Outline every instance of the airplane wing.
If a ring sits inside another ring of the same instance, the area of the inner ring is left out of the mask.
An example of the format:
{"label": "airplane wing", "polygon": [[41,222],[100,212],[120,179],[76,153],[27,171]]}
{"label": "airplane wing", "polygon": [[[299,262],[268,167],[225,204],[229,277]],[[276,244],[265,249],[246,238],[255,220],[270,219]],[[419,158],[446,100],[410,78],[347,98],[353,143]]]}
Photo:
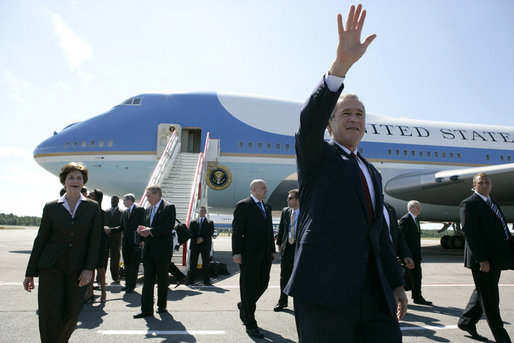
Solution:
{"label": "airplane wing", "polygon": [[384,187],[384,191],[392,197],[408,201],[414,199],[424,203],[438,205],[450,205],[457,206],[460,202],[471,194],[473,185],[473,176],[480,172],[484,172],[490,176],[493,185],[491,195],[500,205],[510,205],[514,204],[514,163],[481,167],[477,167],[439,171],[426,171],[414,173],[404,174],[391,179]]}

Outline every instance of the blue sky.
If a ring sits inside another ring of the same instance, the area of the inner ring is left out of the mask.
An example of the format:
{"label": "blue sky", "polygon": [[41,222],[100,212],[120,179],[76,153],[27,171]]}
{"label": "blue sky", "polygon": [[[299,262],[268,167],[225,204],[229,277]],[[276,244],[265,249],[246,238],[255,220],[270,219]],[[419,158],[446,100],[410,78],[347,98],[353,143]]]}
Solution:
{"label": "blue sky", "polygon": [[[44,203],[55,198],[60,187],[58,180],[35,163],[31,155],[36,145],[68,124],[102,113],[129,97],[140,93],[158,91],[226,91],[304,100],[330,65],[334,56],[337,38],[336,15],[340,11],[345,19],[350,2],[326,0],[310,1],[277,0],[269,1],[191,1],[181,0],[141,1],[121,0],[105,1],[89,0],[61,1],[1,0],[0,5],[0,115],[0,211],[22,215],[40,215]],[[427,1],[405,0],[385,1],[362,1],[368,13],[363,35],[374,33],[378,36],[362,60],[347,74],[346,91],[359,94],[365,103],[368,112],[417,119],[514,126],[514,20],[514,1],[482,0]]]}

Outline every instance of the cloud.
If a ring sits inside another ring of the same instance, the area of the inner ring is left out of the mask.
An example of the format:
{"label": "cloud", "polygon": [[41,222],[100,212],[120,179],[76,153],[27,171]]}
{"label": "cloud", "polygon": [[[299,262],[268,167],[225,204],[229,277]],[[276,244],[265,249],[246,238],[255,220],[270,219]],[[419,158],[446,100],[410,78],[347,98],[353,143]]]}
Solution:
{"label": "cloud", "polygon": [[47,10],[50,15],[54,31],[59,39],[59,46],[63,49],[65,57],[72,70],[78,74],[81,79],[87,83],[92,79],[92,75],[83,71],[82,68],[84,62],[92,58],[92,51],[90,45],[76,33],[74,31],[60,16],[48,10]]}
{"label": "cloud", "polygon": [[18,101],[25,102],[26,100],[22,94],[28,95],[26,93],[35,93],[35,86],[30,82],[23,79],[18,78],[12,75],[12,73],[8,70],[2,70],[2,76],[5,81],[7,85],[7,89],[6,94],[12,98]]}

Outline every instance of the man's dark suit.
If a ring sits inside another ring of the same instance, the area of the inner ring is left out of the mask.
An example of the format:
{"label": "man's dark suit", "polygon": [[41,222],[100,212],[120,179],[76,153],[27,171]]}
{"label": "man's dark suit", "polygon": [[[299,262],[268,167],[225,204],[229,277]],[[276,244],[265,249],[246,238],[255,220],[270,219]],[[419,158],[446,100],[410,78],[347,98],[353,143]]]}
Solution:
{"label": "man's dark suit", "polygon": [[141,242],[141,238],[136,231],[139,225],[144,225],[145,213],[144,208],[134,205],[131,213],[129,214],[130,209],[127,209],[123,212],[120,225],[111,229],[111,232],[119,235],[123,237],[122,242],[122,251],[125,269],[125,280],[127,289],[132,290],[136,288],[137,279],[141,256],[139,246],[139,242]]}
{"label": "man's dark suit", "polygon": [[241,300],[240,317],[247,328],[256,328],[257,324],[255,318],[256,303],[268,286],[273,253],[275,252],[273,232],[271,207],[265,203],[266,219],[251,196],[238,202],[235,207],[232,225],[232,251],[233,255],[238,254],[242,255],[242,264],[240,264],[240,290]]}
{"label": "man's dark suit", "polygon": [[[190,257],[190,263],[189,282],[193,284],[197,266],[199,254],[202,256],[202,267],[203,283],[209,283],[209,264],[210,252],[212,244],[212,237],[214,233],[214,223],[205,217],[202,224],[200,224],[201,219],[199,216],[195,221],[191,222],[189,228],[191,232],[190,247],[191,252]],[[199,245],[195,242],[200,237],[204,240]]]}
{"label": "man's dark suit", "polygon": [[[107,266],[107,261],[110,255],[110,268],[111,276],[114,281],[118,281],[119,279],[120,247],[121,249],[122,232],[118,233],[112,234],[108,237],[107,241],[104,255],[105,261],[104,265]],[[111,228],[120,226],[122,214],[117,206],[114,210],[111,208],[105,211],[105,225]]]}
{"label": "man's dark suit", "polygon": [[277,305],[285,306],[284,307],[288,305],[288,296],[283,291],[288,282],[292,272],[294,262],[294,258],[296,243],[290,244],[288,240],[290,227],[291,213],[295,210],[286,206],[282,211],[276,243],[280,248],[280,256],[281,258],[280,263],[281,267],[280,278],[280,284],[281,294]]}
{"label": "man's dark suit", "polygon": [[[300,215],[297,233],[297,243],[293,272],[284,292],[294,298],[295,314],[301,342],[322,341],[353,341],[355,331],[366,341],[385,341],[395,335],[395,342],[402,339],[396,317],[397,304],[391,290],[403,285],[402,275],[394,254],[383,220],[382,190],[381,177],[377,170],[363,158],[359,156],[366,165],[373,180],[372,186],[375,192],[374,224],[369,217],[359,167],[352,158],[339,152],[333,142],[327,143],[324,139],[324,133],[331,114],[343,87],[336,92],[329,91],[324,79],[302,109],[299,130],[296,135],[296,148],[300,197]],[[388,322],[378,330],[362,327],[359,321],[361,311],[374,312],[374,308],[381,305]],[[325,320],[325,314],[334,315],[331,320]],[[343,332],[352,334],[343,337]]]}
{"label": "man's dark suit", "polygon": [[26,276],[33,277],[39,276],[39,286],[38,293],[40,338],[42,342],[67,342],[74,330],[82,307],[85,287],[78,287],[78,280],[80,273],[84,270],[94,270],[97,263],[100,246],[100,235],[102,230],[100,209],[97,202],[88,199],[80,202],[73,218],[70,213],[62,204],[55,201],[46,204],[44,208],[40,226],[27,267]]}
{"label": "man's dark suit", "polygon": [[421,246],[420,231],[418,225],[409,212],[407,212],[399,221],[399,227],[402,232],[408,247],[412,255],[415,266],[412,270],[412,299],[419,299],[423,298],[421,290],[422,279],[421,256]]}
{"label": "man's dark suit", "polygon": [[173,241],[172,232],[174,226],[176,215],[175,206],[162,199],[162,201],[155,214],[152,222],[150,224],[152,208],[151,206],[146,209],[144,226],[151,227],[151,235],[144,238],[143,260],[144,270],[144,279],[141,303],[141,312],[145,314],[153,313],[154,286],[157,278],[158,293],[157,302],[157,308],[166,309],[168,288],[168,270],[172,255],[172,245]]}
{"label": "man's dark suit", "polygon": [[402,261],[407,257],[412,257],[411,253],[402,232],[399,227],[396,212],[392,206],[384,202],[384,205],[389,215],[389,221],[388,226],[392,241],[393,250]]}
{"label": "man's dark suit", "polygon": [[[510,342],[510,338],[504,328],[499,309],[499,294],[498,287],[501,271],[511,268],[511,264],[510,235],[508,240],[502,224],[500,220],[485,201],[475,193],[460,203],[460,218],[465,237],[464,263],[466,267],[471,269],[476,288],[473,292],[467,306],[459,320],[459,327],[474,327],[485,312],[489,326],[497,342]],[[480,271],[480,262],[488,261],[491,270],[487,273]]]}

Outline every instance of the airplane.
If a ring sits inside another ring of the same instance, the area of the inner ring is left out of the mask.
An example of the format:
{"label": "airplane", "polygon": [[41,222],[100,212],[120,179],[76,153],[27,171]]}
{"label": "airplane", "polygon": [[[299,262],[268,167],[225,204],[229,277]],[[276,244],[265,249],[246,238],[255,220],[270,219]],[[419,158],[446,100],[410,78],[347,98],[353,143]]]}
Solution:
{"label": "airplane", "polygon": [[[34,158],[45,169],[56,175],[64,164],[70,161],[82,161],[89,167],[89,184],[111,195],[129,193],[142,194],[166,143],[162,127],[180,131],[182,146],[180,151],[200,152],[208,134],[219,141],[219,160],[207,170],[209,212],[231,213],[236,202],[249,195],[249,183],[256,178],[265,179],[268,185],[268,201],[276,212],[286,206],[287,191],[297,187],[294,134],[298,127],[302,102],[275,98],[231,93],[216,92],[212,93],[176,93],[166,94],[150,93],[133,96],[106,112],[86,120],[69,125],[35,147]],[[490,175],[493,182],[492,197],[499,203],[508,222],[514,222],[514,127],[482,125],[397,118],[368,113],[366,117],[366,132],[358,149],[382,174],[385,200],[395,208],[399,216],[407,211],[407,202],[413,198],[423,204],[420,220],[434,222],[459,222],[458,204],[472,193],[472,176],[481,171]]]}

